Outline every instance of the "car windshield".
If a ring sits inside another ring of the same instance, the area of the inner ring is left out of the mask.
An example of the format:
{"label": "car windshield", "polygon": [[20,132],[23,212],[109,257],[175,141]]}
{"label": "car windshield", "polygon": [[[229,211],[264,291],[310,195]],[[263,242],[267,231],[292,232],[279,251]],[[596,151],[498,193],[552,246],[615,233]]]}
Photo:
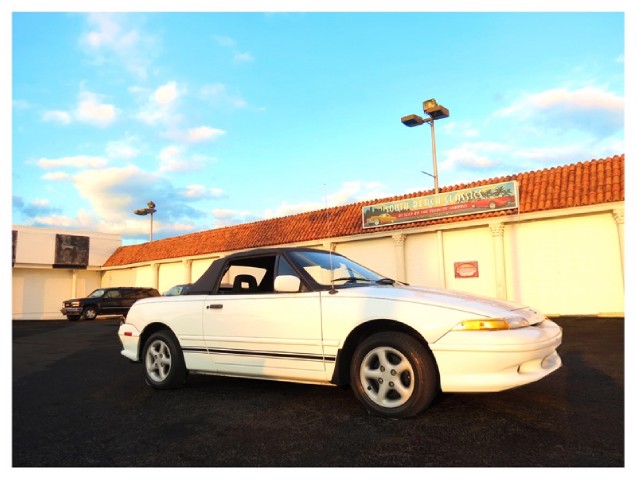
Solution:
{"label": "car windshield", "polygon": [[100,298],[104,296],[105,292],[105,290],[101,289],[99,289],[92,292],[92,293],[88,295],[88,298]]}
{"label": "car windshield", "polygon": [[306,272],[321,286],[364,286],[376,283],[387,283],[391,284],[394,282],[346,258],[336,254],[331,254],[328,252],[315,252],[307,251],[305,252],[291,252],[290,255],[296,264]]}

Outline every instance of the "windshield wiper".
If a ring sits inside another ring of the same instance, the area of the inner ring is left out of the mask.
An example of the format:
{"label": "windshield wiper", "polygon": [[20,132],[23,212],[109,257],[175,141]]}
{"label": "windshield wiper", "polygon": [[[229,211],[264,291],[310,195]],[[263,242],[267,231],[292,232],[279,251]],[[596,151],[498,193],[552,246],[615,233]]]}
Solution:
{"label": "windshield wiper", "polygon": [[376,281],[376,283],[380,285],[393,285],[396,283],[395,280],[388,278],[382,278]]}
{"label": "windshield wiper", "polygon": [[372,280],[366,278],[358,277],[340,277],[333,280],[334,282],[338,281],[357,282],[359,281],[364,282],[371,282]]}

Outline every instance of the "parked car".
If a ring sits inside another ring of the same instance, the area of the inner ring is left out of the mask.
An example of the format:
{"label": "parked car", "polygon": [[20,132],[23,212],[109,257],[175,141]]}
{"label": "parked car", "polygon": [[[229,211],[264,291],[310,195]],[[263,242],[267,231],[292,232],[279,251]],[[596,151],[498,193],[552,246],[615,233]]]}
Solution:
{"label": "parked car", "polygon": [[387,213],[383,213],[383,214],[372,216],[367,219],[367,224],[380,225],[382,225],[394,222],[397,218]]}
{"label": "parked car", "polygon": [[512,195],[505,196],[490,198],[486,198],[478,199],[471,201],[471,208],[485,208],[494,209],[497,207],[504,207],[512,205],[515,205],[516,197]]}
{"label": "parked car", "polygon": [[186,294],[188,290],[192,284],[188,283],[189,284],[184,284],[176,285],[172,287],[163,294],[165,296],[169,296],[182,295]]}
{"label": "parked car", "polygon": [[370,412],[387,417],[402,418],[413,416],[427,408],[439,392],[496,392],[537,381],[561,367],[561,360],[556,350],[562,339],[561,328],[532,308],[503,301],[443,290],[413,287],[379,275],[339,254],[308,248],[271,248],[236,253],[214,261],[206,272],[190,288],[186,295],[143,299],[135,303],[118,331],[124,357],[143,364],[146,382],[158,390],[182,386],[189,372],[196,373],[330,385],[351,386],[353,393]]}
{"label": "parked car", "polygon": [[75,321],[80,319],[87,320],[93,320],[99,315],[123,315],[125,318],[131,306],[139,299],[143,298],[160,296],[159,292],[153,288],[121,287],[115,287],[113,288],[101,288],[95,290],[85,298],[70,299],[63,302],[62,314],[67,316],[68,320]]}

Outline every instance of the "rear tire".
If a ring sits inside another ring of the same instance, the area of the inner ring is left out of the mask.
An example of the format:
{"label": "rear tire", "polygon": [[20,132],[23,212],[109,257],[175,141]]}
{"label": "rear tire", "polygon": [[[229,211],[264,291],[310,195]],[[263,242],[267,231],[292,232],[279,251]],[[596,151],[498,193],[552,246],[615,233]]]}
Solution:
{"label": "rear tire", "polygon": [[439,379],[437,367],[433,356],[427,347],[408,334],[388,331],[375,334],[364,340],[357,348],[353,356],[350,371],[351,386],[357,399],[365,406],[370,413],[391,418],[407,418],[417,415],[429,406],[439,392]]}
{"label": "rear tire", "polygon": [[182,386],[185,381],[187,374],[182,351],[178,342],[172,333],[167,330],[161,330],[151,335],[144,345],[143,360],[146,383],[157,389],[172,389]]}

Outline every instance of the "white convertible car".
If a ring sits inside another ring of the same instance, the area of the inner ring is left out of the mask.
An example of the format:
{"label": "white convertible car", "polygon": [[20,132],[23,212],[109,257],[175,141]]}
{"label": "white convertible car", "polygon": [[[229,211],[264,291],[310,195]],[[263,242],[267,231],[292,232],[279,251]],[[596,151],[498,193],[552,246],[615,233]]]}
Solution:
{"label": "white convertible car", "polygon": [[560,368],[561,360],[556,350],[562,339],[562,328],[533,309],[499,300],[442,290],[412,287],[381,276],[339,254],[308,248],[268,248],[238,253],[216,260],[185,295],[141,299],[134,304],[118,332],[123,347],[122,356],[143,364],[147,383],[158,389],[176,388],[184,383],[188,373],[193,373],[332,385],[350,385],[355,395],[370,412],[387,417],[402,418],[413,416],[426,409],[439,392],[496,392],[537,381]]}

